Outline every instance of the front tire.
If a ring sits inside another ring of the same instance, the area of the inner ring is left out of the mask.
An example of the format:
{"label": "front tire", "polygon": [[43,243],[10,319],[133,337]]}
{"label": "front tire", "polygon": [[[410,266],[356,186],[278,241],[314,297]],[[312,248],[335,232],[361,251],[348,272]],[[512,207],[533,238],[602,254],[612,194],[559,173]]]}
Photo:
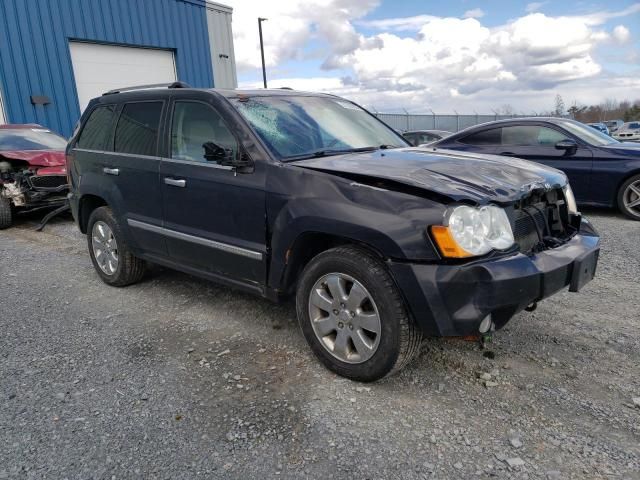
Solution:
{"label": "front tire", "polygon": [[13,208],[9,199],[0,196],[0,230],[9,228],[13,222]]}
{"label": "front tire", "polygon": [[370,382],[398,372],[418,354],[422,337],[421,332],[407,311],[401,295],[385,265],[380,259],[362,248],[343,246],[326,251],[313,258],[304,270],[297,288],[296,302],[298,319],[303,333],[313,352],[327,368],[342,376],[358,381]]}
{"label": "front tire", "polygon": [[103,281],[111,286],[122,287],[138,282],[145,273],[146,265],[144,261],[134,256],[126,242],[120,225],[114,216],[112,210],[108,207],[99,207],[91,213],[88,223],[87,238],[90,256],[95,269]]}
{"label": "front tire", "polygon": [[635,175],[623,183],[618,192],[618,205],[622,213],[631,219],[640,221],[640,175]]}

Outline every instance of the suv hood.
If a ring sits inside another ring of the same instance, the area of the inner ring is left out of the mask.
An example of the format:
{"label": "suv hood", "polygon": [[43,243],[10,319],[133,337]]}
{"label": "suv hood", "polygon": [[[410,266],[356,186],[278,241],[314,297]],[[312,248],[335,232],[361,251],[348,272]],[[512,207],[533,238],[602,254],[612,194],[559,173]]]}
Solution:
{"label": "suv hood", "polygon": [[514,158],[437,149],[402,148],[361,153],[351,153],[306,160],[300,160],[288,163],[296,166],[344,176],[374,178],[389,180],[430,191],[447,197],[454,201],[469,200],[479,204],[488,202],[509,203],[529,194],[532,190],[541,189],[546,190],[563,187],[567,182],[566,176],[561,171],[539,164]]}

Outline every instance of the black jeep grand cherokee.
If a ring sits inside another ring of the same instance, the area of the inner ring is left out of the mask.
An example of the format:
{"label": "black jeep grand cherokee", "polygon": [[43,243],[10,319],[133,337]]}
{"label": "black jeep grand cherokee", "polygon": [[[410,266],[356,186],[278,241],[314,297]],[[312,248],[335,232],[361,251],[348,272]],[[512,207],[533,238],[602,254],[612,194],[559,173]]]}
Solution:
{"label": "black jeep grand cherokee", "polygon": [[242,91],[196,90],[175,83],[168,88],[140,88],[109,92],[90,103],[67,149],[72,211],[81,231],[87,235],[90,256],[100,277],[109,285],[122,286],[141,280],[147,260],[277,300],[295,294],[300,327],[314,352],[325,365],[342,376],[369,382],[401,369],[417,354],[423,336],[459,336],[483,333],[503,327],[513,315],[567,286],[575,292],[594,277],[599,251],[599,236],[578,211],[565,175],[554,169],[510,158],[414,148],[391,129],[354,103],[334,96],[279,90]]}

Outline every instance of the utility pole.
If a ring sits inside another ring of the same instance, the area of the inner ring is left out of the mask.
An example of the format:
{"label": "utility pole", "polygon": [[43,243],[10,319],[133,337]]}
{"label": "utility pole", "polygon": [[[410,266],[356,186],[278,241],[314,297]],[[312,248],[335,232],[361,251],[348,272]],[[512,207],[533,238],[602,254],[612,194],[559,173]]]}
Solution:
{"label": "utility pole", "polygon": [[267,20],[267,18],[263,18],[259,17],[258,20],[259,33],[260,45],[262,65],[263,80],[264,88],[267,89],[267,84],[266,73],[264,53],[263,39],[262,28],[262,22]]}

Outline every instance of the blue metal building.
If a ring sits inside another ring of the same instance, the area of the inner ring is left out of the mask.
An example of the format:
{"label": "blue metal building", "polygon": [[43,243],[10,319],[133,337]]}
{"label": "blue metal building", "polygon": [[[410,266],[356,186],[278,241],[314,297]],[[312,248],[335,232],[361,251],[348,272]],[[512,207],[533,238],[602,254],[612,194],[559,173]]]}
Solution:
{"label": "blue metal building", "polygon": [[[70,135],[88,99],[101,93],[110,86],[121,87],[133,84],[169,82],[178,79],[196,87],[235,87],[235,64],[231,34],[231,8],[204,0],[0,0],[0,123],[39,123],[66,136]],[[209,39],[220,38],[224,39],[220,45],[212,45]]]}

